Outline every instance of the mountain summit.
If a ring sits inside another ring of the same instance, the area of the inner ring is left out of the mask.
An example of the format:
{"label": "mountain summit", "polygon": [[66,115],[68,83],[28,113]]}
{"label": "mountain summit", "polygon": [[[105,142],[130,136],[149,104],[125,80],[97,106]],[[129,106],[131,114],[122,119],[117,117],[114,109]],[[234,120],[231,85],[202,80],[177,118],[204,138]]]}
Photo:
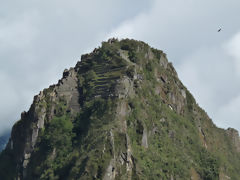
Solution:
{"label": "mountain summit", "polygon": [[48,180],[102,179],[107,180],[154,179],[159,180],[226,180],[230,179],[237,180],[240,176],[240,139],[237,131],[230,128],[226,130],[217,128],[204,110],[200,108],[191,94],[180,81],[172,64],[168,62],[166,54],[159,50],[152,48],[144,42],[126,39],[120,41],[116,39],[111,39],[89,54],[82,55],[81,60],[75,67],[64,71],[62,79],[55,85],[41,91],[39,95],[35,96],[32,104],[28,112],[23,112],[19,121],[13,126],[11,136],[6,148],[0,155],[0,180],[7,180],[33,180],[37,179]]}

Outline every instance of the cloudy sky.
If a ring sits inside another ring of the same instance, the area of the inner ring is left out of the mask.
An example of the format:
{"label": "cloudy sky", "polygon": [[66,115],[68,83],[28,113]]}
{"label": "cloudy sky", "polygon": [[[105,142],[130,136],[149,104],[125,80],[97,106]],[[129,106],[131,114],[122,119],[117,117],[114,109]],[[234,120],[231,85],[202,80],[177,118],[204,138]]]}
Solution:
{"label": "cloudy sky", "polygon": [[[13,125],[20,117],[21,112],[28,109],[35,95],[41,90],[56,82],[62,75],[64,69],[75,65],[80,58],[81,54],[92,51],[96,47],[100,45],[102,41],[112,37],[126,38],[126,37],[144,41],[156,48],[164,50],[167,54],[169,61],[173,62],[180,78],[193,94],[200,106],[204,108],[217,126],[225,128],[232,127],[240,130],[240,43],[240,24],[239,20],[240,14],[240,0],[203,0],[199,1],[193,0],[114,0],[90,0],[86,1],[72,0],[21,0],[11,0],[7,1],[1,0],[0,13],[0,121],[0,134]],[[217,30],[221,27],[222,31],[218,33]]]}

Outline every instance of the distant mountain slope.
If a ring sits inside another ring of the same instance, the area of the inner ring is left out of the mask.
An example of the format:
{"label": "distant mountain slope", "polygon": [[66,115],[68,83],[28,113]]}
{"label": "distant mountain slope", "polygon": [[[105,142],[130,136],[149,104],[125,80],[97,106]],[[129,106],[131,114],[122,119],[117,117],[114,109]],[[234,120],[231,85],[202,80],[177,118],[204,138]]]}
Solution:
{"label": "distant mountain slope", "polygon": [[92,53],[83,55],[80,62],[73,68],[64,71],[62,79],[55,85],[41,91],[39,95],[34,97],[33,103],[28,112],[23,112],[20,120],[13,126],[11,136],[6,149],[0,154],[0,177],[3,179],[36,180],[34,179],[51,180],[55,179],[68,180],[78,179],[85,180],[97,179],[110,180],[150,179],[163,180],[239,180],[240,174],[240,142],[238,132],[231,128],[226,130],[217,128],[204,110],[199,107],[194,98],[184,85],[180,81],[172,64],[168,62],[166,55],[162,51],[152,48],[144,42],[126,39],[119,41],[111,38],[108,42],[103,42],[101,47],[95,49]]}
{"label": "distant mountain slope", "polygon": [[10,135],[10,131],[8,131],[4,133],[0,136],[0,152],[4,149],[9,139]]}

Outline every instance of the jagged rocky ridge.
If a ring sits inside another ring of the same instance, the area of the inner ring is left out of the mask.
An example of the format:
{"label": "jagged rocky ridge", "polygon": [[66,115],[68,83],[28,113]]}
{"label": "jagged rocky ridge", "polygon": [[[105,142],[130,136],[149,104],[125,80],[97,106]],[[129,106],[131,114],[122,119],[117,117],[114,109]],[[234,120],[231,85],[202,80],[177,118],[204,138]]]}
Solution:
{"label": "jagged rocky ridge", "polygon": [[13,126],[11,136],[6,149],[0,154],[0,179],[102,179],[106,180],[121,179],[168,179],[175,180],[185,179],[201,180],[222,179],[240,179],[240,142],[238,132],[233,129],[224,130],[216,127],[206,113],[198,106],[193,97],[179,79],[175,70],[162,51],[152,48],[144,42],[127,39],[123,40],[111,39],[107,42],[103,42],[101,47],[96,49],[92,53],[83,55],[80,62],[73,68],[64,71],[62,79],[55,85],[41,91],[39,95],[35,96],[33,103],[28,112],[23,112],[20,120]]}

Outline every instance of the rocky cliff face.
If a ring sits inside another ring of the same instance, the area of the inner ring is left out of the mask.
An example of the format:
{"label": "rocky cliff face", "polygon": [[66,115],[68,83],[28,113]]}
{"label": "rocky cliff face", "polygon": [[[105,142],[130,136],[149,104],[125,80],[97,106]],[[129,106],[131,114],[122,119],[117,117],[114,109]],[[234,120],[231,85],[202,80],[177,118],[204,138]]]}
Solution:
{"label": "rocky cliff face", "polygon": [[232,139],[232,143],[233,143],[235,147],[237,152],[240,152],[240,139],[238,131],[232,128],[228,128],[227,131],[228,136]]}
{"label": "rocky cliff face", "polygon": [[55,85],[43,90],[35,97],[32,105],[28,112],[23,112],[20,120],[14,126],[6,149],[0,156],[0,177],[7,179],[103,179],[107,180],[120,179],[228,179],[236,179],[240,176],[239,172],[240,154],[240,142],[238,132],[233,129],[224,130],[216,127],[204,111],[198,106],[190,93],[180,81],[175,70],[163,52],[150,47],[146,43],[127,39],[120,41],[111,38],[108,42],[103,42],[102,46],[91,53],[82,56],[81,61],[73,68],[64,71],[62,79]]}
{"label": "rocky cliff face", "polygon": [[58,109],[59,103],[63,103],[67,111],[71,114],[77,114],[80,110],[80,106],[78,102],[79,96],[77,78],[77,73],[73,68],[69,70],[65,70],[63,74],[63,78],[55,85],[51,86],[47,89],[41,91],[39,95],[35,96],[33,103],[28,112],[23,112],[21,115],[21,120],[16,123],[13,127],[11,137],[7,146],[7,148],[13,151],[15,162],[16,160],[18,176],[22,178],[26,176],[26,169],[38,139],[39,133],[45,126],[45,123],[47,123],[63,109]]}

